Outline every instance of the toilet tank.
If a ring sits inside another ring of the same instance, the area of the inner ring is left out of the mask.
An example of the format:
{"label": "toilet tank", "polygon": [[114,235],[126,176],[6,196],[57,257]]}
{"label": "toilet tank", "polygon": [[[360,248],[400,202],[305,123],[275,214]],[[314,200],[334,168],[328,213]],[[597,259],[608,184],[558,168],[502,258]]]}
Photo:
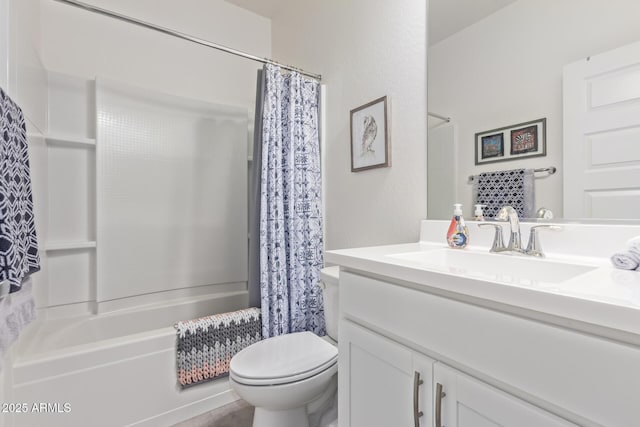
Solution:
{"label": "toilet tank", "polygon": [[338,340],[339,305],[338,287],[339,278],[339,266],[331,266],[322,269],[320,274],[321,284],[323,291],[324,308],[325,318],[326,332],[329,337],[335,341]]}

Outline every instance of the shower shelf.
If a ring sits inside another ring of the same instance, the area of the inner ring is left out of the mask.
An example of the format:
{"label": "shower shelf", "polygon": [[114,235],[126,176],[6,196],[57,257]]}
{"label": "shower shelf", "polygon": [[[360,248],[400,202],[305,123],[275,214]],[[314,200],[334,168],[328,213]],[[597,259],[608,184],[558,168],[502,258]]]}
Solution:
{"label": "shower shelf", "polygon": [[85,249],[96,248],[96,241],[60,241],[58,242],[52,242],[46,244],[45,249],[47,252],[58,251]]}
{"label": "shower shelf", "polygon": [[93,138],[78,137],[74,136],[54,135],[47,135],[45,138],[47,144],[62,145],[73,145],[92,146],[96,146],[96,140]]}

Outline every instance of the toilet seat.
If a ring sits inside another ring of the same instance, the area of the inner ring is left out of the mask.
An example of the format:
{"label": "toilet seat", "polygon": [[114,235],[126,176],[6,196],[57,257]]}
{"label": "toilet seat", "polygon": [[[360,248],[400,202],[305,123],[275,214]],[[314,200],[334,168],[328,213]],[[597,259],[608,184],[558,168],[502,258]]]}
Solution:
{"label": "toilet seat", "polygon": [[337,364],[337,356],[335,359],[313,370],[290,376],[258,379],[252,378],[246,378],[230,372],[230,375],[233,380],[238,383],[250,386],[270,386],[283,385],[305,380],[306,379],[311,378],[320,373],[331,368]]}
{"label": "toilet seat", "polygon": [[301,381],[314,376],[334,366],[337,362],[337,348],[321,338],[310,332],[300,332],[271,338],[255,343],[236,354],[232,359],[230,365],[230,376],[236,382],[247,385],[278,385]]}

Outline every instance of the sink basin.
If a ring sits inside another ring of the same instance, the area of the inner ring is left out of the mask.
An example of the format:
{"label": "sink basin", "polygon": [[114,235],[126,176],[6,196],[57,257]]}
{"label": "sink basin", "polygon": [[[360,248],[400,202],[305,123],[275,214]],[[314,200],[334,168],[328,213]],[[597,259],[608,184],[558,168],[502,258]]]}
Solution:
{"label": "sink basin", "polygon": [[594,270],[596,267],[585,265],[512,255],[465,251],[453,249],[440,249],[431,251],[422,251],[388,255],[389,257],[405,261],[413,265],[428,269],[506,283],[524,285],[547,283],[551,284],[564,282],[577,276]]}

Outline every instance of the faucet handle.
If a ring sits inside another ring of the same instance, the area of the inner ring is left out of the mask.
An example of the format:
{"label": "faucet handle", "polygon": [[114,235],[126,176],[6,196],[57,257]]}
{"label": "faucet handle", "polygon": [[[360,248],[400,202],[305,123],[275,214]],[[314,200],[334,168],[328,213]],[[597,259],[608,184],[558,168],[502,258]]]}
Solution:
{"label": "faucet handle", "polygon": [[539,238],[537,233],[538,229],[548,229],[553,231],[557,231],[562,230],[562,227],[555,225],[546,224],[542,225],[531,226],[530,233],[528,244],[526,250],[526,254],[542,258],[546,257],[545,256],[542,250]]}
{"label": "faucet handle", "polygon": [[504,241],[502,235],[502,226],[498,224],[488,223],[481,223],[477,224],[479,228],[487,227],[494,227],[495,229],[494,240],[490,252],[500,252],[505,250]]}

